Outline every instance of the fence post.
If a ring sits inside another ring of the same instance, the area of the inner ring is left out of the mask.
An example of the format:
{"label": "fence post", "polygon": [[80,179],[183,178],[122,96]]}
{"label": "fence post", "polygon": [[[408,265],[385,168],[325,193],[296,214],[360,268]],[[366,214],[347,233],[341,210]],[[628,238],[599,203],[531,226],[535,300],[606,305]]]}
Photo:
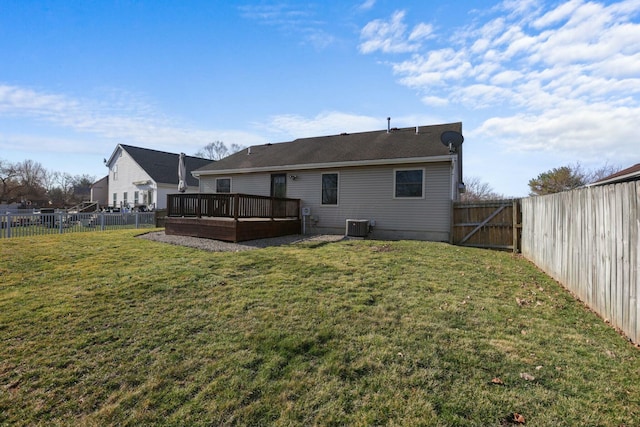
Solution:
{"label": "fence post", "polygon": [[515,254],[520,251],[519,226],[520,226],[519,221],[519,215],[520,199],[513,199],[512,217],[513,219],[512,227],[513,239],[513,253]]}
{"label": "fence post", "polygon": [[138,229],[139,227],[139,213],[137,210],[135,213],[135,228]]}
{"label": "fence post", "polygon": [[59,234],[62,234],[63,232],[63,216],[62,218],[63,213],[61,212],[58,213],[59,229]]}
{"label": "fence post", "polygon": [[7,238],[10,238],[11,236],[11,222],[12,222],[11,218],[11,214],[9,211],[7,214]]}
{"label": "fence post", "polygon": [[100,216],[101,231],[104,231],[105,227],[105,212],[103,211]]}

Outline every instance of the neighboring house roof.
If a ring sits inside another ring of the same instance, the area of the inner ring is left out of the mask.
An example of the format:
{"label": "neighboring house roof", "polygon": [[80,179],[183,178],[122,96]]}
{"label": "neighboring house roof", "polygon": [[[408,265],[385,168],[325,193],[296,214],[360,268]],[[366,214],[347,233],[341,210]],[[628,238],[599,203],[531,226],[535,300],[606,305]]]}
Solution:
{"label": "neighboring house roof", "polygon": [[640,162],[630,167],[615,173],[597,181],[589,185],[593,186],[624,182],[636,180],[640,180]]}
{"label": "neighboring house roof", "polygon": [[102,185],[108,184],[108,180],[109,176],[107,175],[106,175],[92,184],[91,183],[91,188],[103,186]]}
{"label": "neighboring house roof", "polygon": [[422,161],[426,158],[435,158],[442,156],[450,157],[449,148],[440,142],[440,135],[445,131],[462,132],[462,122],[455,123],[386,130],[297,139],[289,142],[253,146],[194,171],[195,176],[232,171],[257,171],[296,169],[305,169],[353,165],[403,163],[411,160]]}
{"label": "neighboring house roof", "polygon": [[[118,146],[128,153],[133,159],[156,183],[171,184],[178,185],[178,170],[179,154],[171,153],[149,149],[120,144]],[[196,187],[199,185],[198,180],[188,173],[213,162],[213,160],[190,156],[185,156],[185,164],[187,172],[187,186]],[[117,147],[107,163],[110,164],[117,150]]]}

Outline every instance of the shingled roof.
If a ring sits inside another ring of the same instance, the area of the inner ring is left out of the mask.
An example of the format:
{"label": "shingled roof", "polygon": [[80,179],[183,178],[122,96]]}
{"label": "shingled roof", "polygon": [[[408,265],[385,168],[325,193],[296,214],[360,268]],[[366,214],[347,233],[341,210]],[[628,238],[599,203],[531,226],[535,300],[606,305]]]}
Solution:
{"label": "shingled roof", "polygon": [[368,163],[378,163],[393,159],[414,159],[449,155],[449,149],[440,142],[440,135],[445,131],[462,132],[462,122],[406,128],[394,128],[389,131],[385,130],[298,139],[288,142],[253,146],[213,163],[207,165],[195,171],[196,175],[226,171],[274,170],[322,166],[326,167],[330,164]]}
{"label": "shingled roof", "polygon": [[[171,184],[178,185],[178,170],[179,154],[170,153],[166,152],[143,148],[120,144],[120,147],[127,152],[140,167],[145,170],[156,183]],[[187,185],[196,188],[199,184],[197,179],[191,176],[190,172],[213,162],[212,160],[190,156],[185,156],[185,164],[187,172]]]}
{"label": "shingled roof", "polygon": [[625,182],[632,181],[640,179],[640,163],[639,163],[608,176],[593,183],[590,185],[600,185]]}

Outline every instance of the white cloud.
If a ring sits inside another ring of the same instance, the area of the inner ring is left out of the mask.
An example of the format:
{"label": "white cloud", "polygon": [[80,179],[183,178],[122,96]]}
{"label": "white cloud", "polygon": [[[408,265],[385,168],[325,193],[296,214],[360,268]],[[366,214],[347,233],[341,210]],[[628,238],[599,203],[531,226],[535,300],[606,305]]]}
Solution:
{"label": "white cloud", "polygon": [[499,72],[493,75],[491,79],[491,83],[498,85],[510,85],[517,81],[523,77],[522,73],[516,70],[504,70],[506,71]]}
{"label": "white cloud", "polygon": [[561,21],[570,17],[582,2],[581,0],[571,0],[550,11],[546,13],[542,16],[534,20],[532,24],[534,28],[541,29],[558,23]]}
{"label": "white cloud", "polygon": [[281,138],[280,142],[295,138],[328,135],[346,132],[351,133],[364,131],[373,129],[382,128],[387,125],[381,120],[366,116],[332,111],[321,113],[312,118],[308,118],[300,115],[291,114],[280,115],[272,117],[268,124],[262,125],[263,127]]}
{"label": "white cloud", "polygon": [[600,156],[618,161],[637,149],[637,138],[634,124],[640,112],[640,108],[629,108],[623,107],[611,108],[609,104],[579,105],[573,112],[563,109],[555,110],[551,109],[542,113],[529,115],[520,114],[509,117],[496,117],[488,119],[475,131],[478,136],[495,138],[510,150],[517,151],[545,151],[557,153],[578,153],[586,160],[596,159]]}
{"label": "white cloud", "polygon": [[373,8],[375,6],[376,0],[365,0],[359,7],[360,10],[369,10]]}
{"label": "white cloud", "polygon": [[[634,18],[640,15],[640,0],[614,2],[571,0],[543,10],[539,2],[506,1],[492,11],[493,16],[481,23],[449,30],[454,36],[443,42],[445,35],[428,34],[433,41],[427,50],[421,44],[405,50],[412,56],[390,63],[399,83],[421,92],[423,102],[430,106],[461,106],[478,112],[480,126],[471,132],[483,138],[495,138],[511,150],[542,150],[550,147],[577,155],[637,152],[636,137],[631,132],[637,125],[640,109],[640,25]],[[407,33],[403,14],[395,13],[391,22],[375,21],[368,24],[369,40],[378,42],[360,50],[363,54],[375,51],[399,53],[400,49],[392,50],[388,46],[407,46],[412,41]]]}
{"label": "white cloud", "polygon": [[[22,130],[10,133],[5,129],[0,148],[14,150],[18,148],[28,151],[65,151],[77,147],[94,152],[110,152],[117,143],[124,143],[174,152],[185,151],[195,152],[214,139],[241,145],[250,145],[264,142],[264,137],[246,132],[206,129],[196,129],[186,124],[157,113],[154,108],[133,96],[121,93],[107,100],[77,99],[65,95],[40,92],[32,89],[0,84],[0,120],[33,119],[48,131],[51,137],[34,136]],[[69,138],[56,135],[73,132],[86,136]]]}
{"label": "white cloud", "polygon": [[296,40],[302,44],[310,45],[318,50],[322,50],[335,43],[337,38],[325,31],[326,22],[317,18],[317,12],[312,4],[306,3],[302,4],[292,3],[278,3],[276,4],[244,5],[237,7],[242,17],[269,26],[273,27],[287,34],[296,34]]}
{"label": "white cloud", "polygon": [[359,47],[361,53],[372,53],[378,51],[385,53],[402,53],[417,51],[421,46],[420,40],[430,37],[433,30],[432,25],[423,23],[419,24],[407,35],[407,25],[403,23],[405,12],[396,10],[389,21],[379,19],[369,22],[362,28],[360,36],[362,42]]}
{"label": "white cloud", "polygon": [[434,107],[444,107],[448,105],[449,105],[449,100],[445,98],[434,96],[423,96],[425,97],[421,98],[422,102],[426,105]]}
{"label": "white cloud", "polygon": [[[326,111],[311,117],[292,114],[273,116],[268,123],[254,124],[261,129],[262,133],[270,133],[274,139],[270,142],[283,142],[298,138],[340,134],[344,132],[353,133],[387,129],[387,117],[377,117],[334,111]],[[441,118],[423,114],[405,116],[391,117],[391,123],[392,127],[412,127],[418,125],[424,125],[442,121]],[[447,100],[433,100],[441,105]]]}
{"label": "white cloud", "polygon": [[410,34],[408,38],[411,41],[415,41],[432,37],[433,31],[433,26],[429,24],[419,23],[421,24],[416,25]]}

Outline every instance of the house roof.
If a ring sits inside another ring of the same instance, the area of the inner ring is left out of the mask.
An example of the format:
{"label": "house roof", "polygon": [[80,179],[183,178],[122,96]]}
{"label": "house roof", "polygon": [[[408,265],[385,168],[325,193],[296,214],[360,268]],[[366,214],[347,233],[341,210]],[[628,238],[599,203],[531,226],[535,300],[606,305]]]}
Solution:
{"label": "house roof", "polygon": [[[156,183],[171,184],[178,185],[178,170],[179,154],[171,153],[121,144],[119,146],[129,154],[134,160]],[[187,172],[187,186],[197,187],[199,185],[198,180],[189,173],[214,161],[213,160],[190,156],[185,156],[185,164]]]}
{"label": "house roof", "polygon": [[216,162],[207,165],[195,171],[194,175],[218,174],[222,172],[248,172],[254,170],[284,170],[288,169],[329,167],[338,165],[399,163],[403,160],[433,158],[441,156],[450,156],[449,149],[440,142],[440,135],[445,131],[462,132],[462,122],[406,128],[394,128],[390,131],[384,130],[297,139],[289,142],[252,146]]}
{"label": "house roof", "polygon": [[608,176],[593,183],[590,185],[601,185],[638,180],[640,179],[640,163],[639,163]]}

